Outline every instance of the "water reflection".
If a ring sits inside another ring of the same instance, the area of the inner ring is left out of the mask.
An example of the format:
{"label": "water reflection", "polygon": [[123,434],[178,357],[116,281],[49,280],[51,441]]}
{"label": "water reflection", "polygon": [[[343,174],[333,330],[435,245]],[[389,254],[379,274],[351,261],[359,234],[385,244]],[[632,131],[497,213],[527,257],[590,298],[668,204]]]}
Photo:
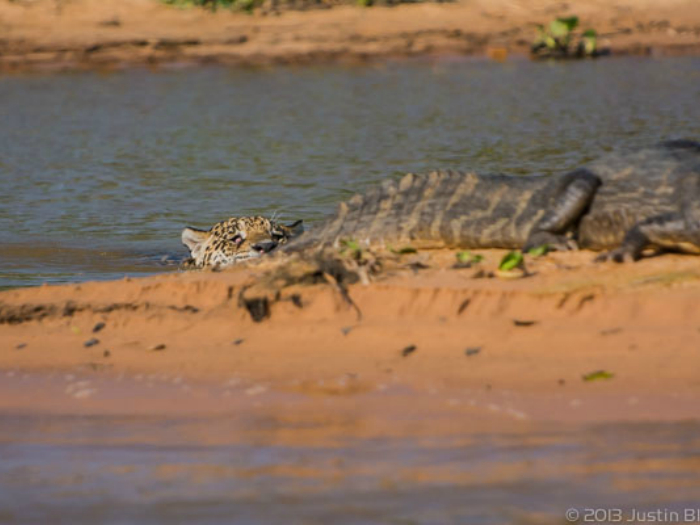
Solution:
{"label": "water reflection", "polygon": [[[620,424],[574,427],[544,428],[527,433],[500,434],[478,433],[455,439],[378,438],[359,439],[348,436],[336,445],[289,446],[269,438],[280,428],[248,427],[259,439],[237,443],[235,437],[244,427],[236,417],[207,418],[36,416],[2,416],[2,432],[0,476],[0,516],[4,523],[46,522],[59,523],[189,523],[293,524],[498,523],[564,523],[564,511],[569,508],[616,508],[625,512],[661,509],[681,512],[696,505],[700,482],[698,424]],[[192,437],[216,434],[217,445]],[[21,441],[10,436],[22,433]]]}

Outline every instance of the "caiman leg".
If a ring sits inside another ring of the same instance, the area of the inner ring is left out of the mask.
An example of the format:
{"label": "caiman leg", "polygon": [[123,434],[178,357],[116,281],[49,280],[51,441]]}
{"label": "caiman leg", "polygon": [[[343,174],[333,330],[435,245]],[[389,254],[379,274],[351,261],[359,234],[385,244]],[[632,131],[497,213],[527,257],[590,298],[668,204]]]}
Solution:
{"label": "caiman leg", "polygon": [[640,259],[644,250],[650,248],[700,254],[700,223],[689,219],[678,213],[670,213],[652,217],[638,223],[627,232],[620,246],[612,251],[603,253],[594,260],[598,262],[610,261],[621,262]]}
{"label": "caiman leg", "polygon": [[585,169],[578,169],[564,176],[563,186],[553,205],[532,229],[522,251],[527,251],[535,247],[545,245],[554,250],[564,250],[577,249],[576,242],[570,238],[566,234],[579,220],[589,206],[601,182],[596,175]]}

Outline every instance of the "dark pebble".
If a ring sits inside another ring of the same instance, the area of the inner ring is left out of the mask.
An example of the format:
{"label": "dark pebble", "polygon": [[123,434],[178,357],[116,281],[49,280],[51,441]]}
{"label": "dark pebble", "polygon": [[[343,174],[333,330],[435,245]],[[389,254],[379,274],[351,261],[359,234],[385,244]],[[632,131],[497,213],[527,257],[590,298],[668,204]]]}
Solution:
{"label": "dark pebble", "polygon": [[233,341],[232,344],[237,346],[241,344],[245,341],[243,338],[240,338]]}
{"label": "dark pebble", "polygon": [[165,349],[166,347],[166,345],[161,343],[162,344],[158,344],[152,347],[151,348],[152,351],[161,351]]}
{"label": "dark pebble", "polygon": [[422,262],[415,262],[407,264],[407,267],[415,272],[422,270],[428,269],[431,267],[430,266]]}
{"label": "dark pebble", "polygon": [[93,327],[92,332],[95,333],[96,333],[102,330],[107,325],[103,322],[99,322]]}
{"label": "dark pebble", "polygon": [[481,347],[470,347],[465,350],[465,355],[467,356],[471,356],[479,354],[481,350]]}
{"label": "dark pebble", "polygon": [[293,294],[290,298],[293,304],[298,308],[303,308],[303,304],[302,301],[301,296],[297,294]]}
{"label": "dark pebble", "polygon": [[103,355],[106,359],[107,358],[111,356],[111,354],[110,350],[104,350]]}
{"label": "dark pebble", "polygon": [[92,338],[87,341],[84,344],[85,347],[91,347],[96,345],[99,344],[100,341],[99,340],[95,338]]}
{"label": "dark pebble", "polygon": [[341,331],[343,335],[347,336],[353,329],[353,327],[349,326],[350,327],[345,327],[341,328]]}
{"label": "dark pebble", "polygon": [[559,378],[558,383],[560,386],[564,386],[566,382],[564,379],[560,379]]}
{"label": "dark pebble", "polygon": [[406,357],[413,353],[417,350],[417,346],[415,345],[410,345],[406,347],[401,351],[401,356]]}
{"label": "dark pebble", "polygon": [[17,351],[18,350],[20,350],[26,347],[28,345],[25,343],[21,343],[16,346]]}
{"label": "dark pebble", "polygon": [[537,321],[531,320],[525,320],[513,319],[513,324],[518,327],[528,327],[537,324]]}
{"label": "dark pebble", "polygon": [[469,306],[471,302],[471,300],[472,299],[468,298],[461,303],[457,311],[457,314],[461,314]]}

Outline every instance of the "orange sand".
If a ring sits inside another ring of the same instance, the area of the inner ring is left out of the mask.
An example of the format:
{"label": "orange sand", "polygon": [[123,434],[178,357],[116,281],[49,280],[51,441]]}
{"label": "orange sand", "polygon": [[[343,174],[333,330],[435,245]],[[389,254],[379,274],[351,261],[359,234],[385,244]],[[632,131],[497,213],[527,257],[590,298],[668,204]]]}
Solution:
{"label": "orange sand", "polygon": [[547,22],[557,16],[576,14],[581,18],[581,28],[595,27],[601,36],[601,44],[618,54],[696,54],[700,49],[700,11],[696,0],[578,0],[564,3],[557,0],[473,0],[442,4],[426,4],[363,8],[349,6],[302,12],[287,12],[277,15],[248,14],[219,11],[215,14],[199,9],[182,10],[163,5],[154,0],[131,0],[113,1],[93,0],[10,2],[3,0],[0,4],[0,69],[110,67],[139,64],[208,63],[242,64],[303,63],[326,61],[365,61],[373,58],[436,55],[488,55],[502,60],[510,54],[525,54],[533,37],[534,24]]}
{"label": "orange sand", "polygon": [[[220,272],[194,272],[139,279],[13,290],[0,293],[0,373],[12,378],[70,375],[70,382],[139,381],[216,386],[218,395],[193,398],[183,395],[151,396],[132,393],[133,401],[77,394],[83,387],[31,388],[17,381],[0,385],[0,410],[162,413],[166,411],[212,412],[255,408],[254,400],[292,395],[310,418],[331,401],[337,418],[357,410],[355,403],[363,399],[364,417],[376,414],[375,424],[388,431],[387,414],[414,413],[428,415],[451,429],[458,413],[464,422],[681,420],[700,416],[700,309],[700,258],[666,255],[624,265],[593,265],[591,252],[552,254],[527,262],[533,275],[522,279],[474,278],[475,269],[452,269],[453,252],[427,252],[403,256],[407,264],[417,257],[430,267],[421,271],[399,270],[368,285],[352,285],[348,292],[362,316],[329,284],[286,288],[270,308],[270,317],[256,323],[239,301],[240,291],[264,271],[259,266]],[[615,374],[610,380],[583,381],[582,376],[599,369]],[[486,252],[485,270],[493,269],[503,252]],[[273,411],[276,417],[284,417],[284,400]],[[100,341],[89,348],[83,344],[94,337]],[[98,333],[92,331],[99,322],[106,324]],[[535,322],[523,327],[515,321]],[[403,355],[412,344],[416,350]]]}

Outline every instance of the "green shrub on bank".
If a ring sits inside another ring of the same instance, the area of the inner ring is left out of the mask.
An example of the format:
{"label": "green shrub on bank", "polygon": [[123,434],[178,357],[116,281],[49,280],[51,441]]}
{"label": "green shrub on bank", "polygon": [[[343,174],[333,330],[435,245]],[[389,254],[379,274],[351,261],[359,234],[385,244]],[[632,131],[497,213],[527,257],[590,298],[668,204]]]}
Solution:
{"label": "green shrub on bank", "polygon": [[578,27],[579,21],[578,16],[560,17],[552,21],[546,26],[538,24],[536,28],[537,33],[530,50],[534,58],[576,58],[595,57],[601,54],[598,48],[597,35],[596,30],[588,29],[579,35],[573,31]]}

